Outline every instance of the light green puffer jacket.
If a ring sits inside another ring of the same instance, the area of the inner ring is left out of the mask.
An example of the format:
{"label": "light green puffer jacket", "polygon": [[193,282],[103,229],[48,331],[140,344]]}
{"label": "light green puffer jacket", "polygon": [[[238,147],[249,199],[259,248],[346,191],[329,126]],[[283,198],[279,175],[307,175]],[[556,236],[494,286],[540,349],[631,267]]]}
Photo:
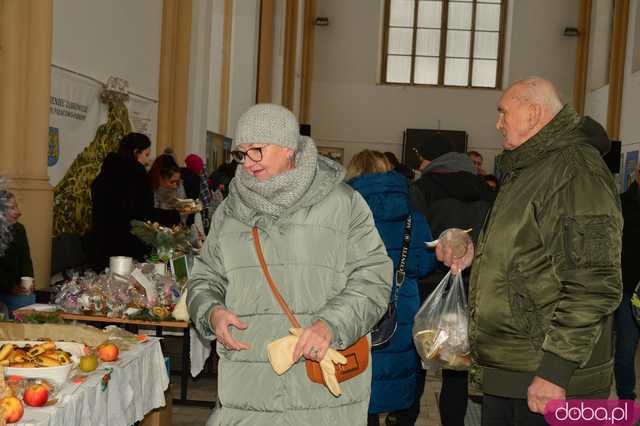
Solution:
{"label": "light green puffer jacket", "polygon": [[247,351],[231,351],[218,344],[217,349],[220,359],[218,370],[218,394],[221,406],[219,422],[223,425],[292,425],[365,425],[370,392],[371,367],[364,373],[341,384],[343,394],[336,399],[324,386],[309,382],[302,360],[280,377],[275,374],[267,359],[266,344],[287,334],[291,325],[275,299],[261,271],[252,240],[251,227],[258,226],[267,264],[280,292],[302,325],[307,326],[317,319],[325,320],[333,332],[333,348],[345,348],[370,331],[387,308],[392,280],[392,263],[375,227],[371,212],[362,197],[342,182],[344,172],[341,165],[319,156],[317,173],[311,187],[298,203],[277,219],[248,208],[233,192],[216,211],[202,254],[197,258],[189,284],[188,309],[198,331],[207,338],[215,338],[208,319],[213,306],[223,305],[249,325],[246,330],[231,329],[235,338],[252,346]]}

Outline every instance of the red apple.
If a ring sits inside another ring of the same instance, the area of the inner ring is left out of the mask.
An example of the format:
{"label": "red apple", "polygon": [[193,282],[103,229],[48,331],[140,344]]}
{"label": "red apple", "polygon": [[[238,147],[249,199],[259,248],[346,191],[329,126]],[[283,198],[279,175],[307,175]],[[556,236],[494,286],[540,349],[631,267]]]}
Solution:
{"label": "red apple", "polygon": [[26,404],[33,407],[40,407],[46,404],[48,400],[49,394],[48,388],[41,384],[36,384],[28,387],[25,391],[23,395],[23,399]]}
{"label": "red apple", "polygon": [[107,362],[115,361],[118,357],[119,351],[118,347],[112,343],[105,343],[97,347],[97,351],[101,360]]}
{"label": "red apple", "polygon": [[7,423],[14,423],[18,421],[23,416],[24,410],[23,406],[21,402],[18,398],[14,397],[7,397],[0,400],[0,412],[4,417]]}

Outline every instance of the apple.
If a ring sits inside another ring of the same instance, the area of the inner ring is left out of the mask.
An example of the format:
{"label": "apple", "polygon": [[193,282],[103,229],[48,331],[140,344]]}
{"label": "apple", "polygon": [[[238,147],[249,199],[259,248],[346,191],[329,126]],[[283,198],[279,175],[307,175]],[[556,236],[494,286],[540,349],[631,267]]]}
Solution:
{"label": "apple", "polygon": [[24,402],[28,405],[34,407],[40,407],[46,404],[48,400],[49,394],[48,388],[41,384],[30,385],[24,392],[23,397]]}
{"label": "apple", "polygon": [[106,343],[98,346],[97,349],[98,354],[101,360],[107,362],[115,361],[118,357],[119,351],[118,347],[112,343]]}
{"label": "apple", "polygon": [[23,416],[24,410],[22,403],[18,398],[11,396],[13,397],[7,397],[0,400],[0,412],[4,417],[5,421],[8,423],[14,423],[18,421]]}

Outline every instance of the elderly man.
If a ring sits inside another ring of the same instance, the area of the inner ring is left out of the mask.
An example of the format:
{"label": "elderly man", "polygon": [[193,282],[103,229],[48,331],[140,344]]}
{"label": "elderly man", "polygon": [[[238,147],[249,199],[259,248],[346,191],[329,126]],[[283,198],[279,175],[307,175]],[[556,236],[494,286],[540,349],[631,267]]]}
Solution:
{"label": "elderly man", "polygon": [[[613,179],[597,151],[593,132],[583,129],[584,122],[569,105],[562,105],[554,86],[548,81],[536,77],[516,82],[506,90],[499,103],[497,128],[503,136],[504,153],[496,159],[501,173],[501,188],[475,249],[470,285],[470,335],[473,363],[470,376],[484,391],[483,425],[524,424],[546,424],[542,415],[547,401],[571,397],[595,399],[607,398],[612,381],[612,315],[621,300],[621,281],[620,261],[622,221],[618,196]],[[473,249],[464,259],[454,259],[450,250],[437,247],[437,256],[456,270],[469,266],[474,256]]]}

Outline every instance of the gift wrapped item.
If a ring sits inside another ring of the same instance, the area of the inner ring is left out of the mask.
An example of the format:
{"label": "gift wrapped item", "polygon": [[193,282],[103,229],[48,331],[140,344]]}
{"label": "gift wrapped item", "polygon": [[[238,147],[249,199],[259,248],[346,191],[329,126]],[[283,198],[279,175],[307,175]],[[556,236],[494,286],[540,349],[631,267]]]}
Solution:
{"label": "gift wrapped item", "polygon": [[438,369],[443,368],[457,370],[463,370],[468,368],[470,364],[468,332],[468,309],[461,276],[449,272],[443,279],[422,306],[414,318],[413,337],[416,348],[423,362],[423,366],[428,369]]}
{"label": "gift wrapped item", "polygon": [[125,279],[121,276],[106,273],[98,275],[91,273],[74,277],[62,285],[55,299],[55,303],[66,312],[104,315],[113,318],[125,318],[132,312],[137,313],[143,310],[150,312],[157,319],[167,319],[170,315],[181,294],[173,277],[157,274],[153,265],[135,265],[134,273]]}
{"label": "gift wrapped item", "polygon": [[81,303],[79,299],[82,295],[82,290],[76,279],[72,279],[72,280],[62,285],[54,300],[55,304],[65,311],[72,313],[81,313]]}

